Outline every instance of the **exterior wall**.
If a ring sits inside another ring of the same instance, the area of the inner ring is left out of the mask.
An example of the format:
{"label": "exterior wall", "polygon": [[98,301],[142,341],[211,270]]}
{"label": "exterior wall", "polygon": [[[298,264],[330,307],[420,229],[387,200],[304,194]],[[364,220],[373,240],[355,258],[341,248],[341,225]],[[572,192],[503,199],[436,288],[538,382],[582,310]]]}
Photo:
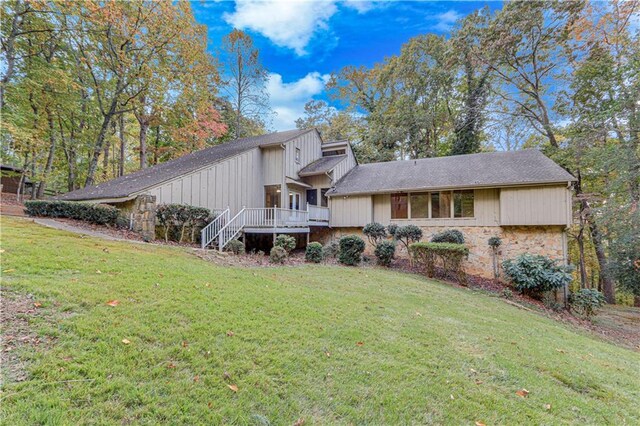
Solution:
{"label": "exterior wall", "polygon": [[[545,255],[562,263],[566,262],[566,254],[564,230],[564,226],[513,226],[503,227],[481,226],[474,226],[470,227],[456,227],[465,236],[465,243],[469,248],[470,254],[465,266],[465,270],[468,274],[480,276],[486,278],[493,278],[493,256],[492,251],[487,242],[490,237],[497,236],[501,238],[502,244],[498,253],[498,264],[507,259],[525,253]],[[333,239],[338,239],[345,235],[357,235],[364,239],[367,245],[366,251],[369,255],[373,255],[373,247],[369,244],[360,227],[341,227],[332,229],[330,233],[320,233],[311,236],[313,240],[325,243]],[[442,227],[421,227],[423,234],[423,241],[429,241],[434,234],[443,231]],[[400,243],[397,248],[397,256],[406,257],[408,253]]]}
{"label": "exterior wall", "polygon": [[572,192],[565,186],[543,186],[527,188],[502,188],[500,196],[500,216],[502,225],[561,225],[570,226],[572,219]]}
{"label": "exterior wall", "polygon": [[283,165],[284,149],[279,146],[262,149],[263,179],[263,185],[277,185],[283,183]]}
{"label": "exterior wall", "polygon": [[256,148],[215,164],[208,168],[188,174],[150,189],[147,193],[156,197],[157,204],[167,204],[171,203],[186,204],[213,209],[220,209],[229,206],[232,211],[239,211],[243,206],[250,207],[261,207],[264,202],[264,191],[262,183],[262,166],[260,149]]}
{"label": "exterior wall", "polygon": [[365,196],[337,197],[331,197],[329,200],[329,207],[331,211],[330,226],[337,227],[363,226],[373,220],[372,197],[368,195]]}
{"label": "exterior wall", "polygon": [[140,233],[143,237],[149,240],[155,239],[156,215],[156,197],[152,195],[138,195],[135,199],[122,203],[116,203],[112,205],[117,208],[126,216],[130,219],[133,231]]}
{"label": "exterior wall", "polygon": [[[286,143],[284,153],[285,169],[285,176],[295,179],[298,179],[298,171],[304,167],[322,157],[321,140],[316,131],[312,131],[301,135],[301,136]],[[300,161],[296,163],[295,158],[296,148],[300,150]]]}
{"label": "exterior wall", "polygon": [[347,158],[342,161],[337,165],[334,168],[332,176],[334,185],[336,183],[354,167],[357,165],[356,160],[354,155],[350,147],[347,147]]}

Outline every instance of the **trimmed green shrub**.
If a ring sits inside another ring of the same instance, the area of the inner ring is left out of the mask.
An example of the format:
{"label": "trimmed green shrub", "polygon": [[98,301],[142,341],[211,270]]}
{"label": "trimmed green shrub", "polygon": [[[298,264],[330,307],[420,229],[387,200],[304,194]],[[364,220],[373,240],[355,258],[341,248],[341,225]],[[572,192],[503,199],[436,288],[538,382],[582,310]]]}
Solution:
{"label": "trimmed green shrub", "polygon": [[287,235],[282,234],[284,235],[278,235],[275,240],[274,245],[282,248],[287,252],[287,256],[292,250],[294,250],[297,244],[296,240],[294,237]]}
{"label": "trimmed green shrub", "polygon": [[571,309],[583,316],[589,319],[595,315],[598,309],[602,307],[605,303],[605,299],[602,293],[594,289],[581,289],[576,292],[570,294],[569,301]]}
{"label": "trimmed green shrub", "polygon": [[321,263],[323,260],[323,248],[321,244],[317,242],[312,242],[307,245],[305,253],[305,257],[306,261],[314,263]]}
{"label": "trimmed green shrub", "polygon": [[391,241],[381,241],[376,247],[374,253],[377,259],[378,264],[384,266],[390,266],[395,254],[396,246],[395,242]]}
{"label": "trimmed green shrub", "polygon": [[236,255],[243,254],[245,253],[245,245],[242,241],[235,239],[233,239],[227,243],[224,250],[232,253]]}
{"label": "trimmed green shrub", "polygon": [[340,238],[339,243],[338,259],[340,263],[353,266],[359,264],[361,261],[365,246],[364,240],[357,236],[353,235],[348,235]]}
{"label": "trimmed green shrub", "polygon": [[385,227],[379,223],[374,222],[366,225],[363,229],[363,234],[367,237],[369,241],[373,246],[377,246],[379,242],[383,240],[387,237],[387,233]]}
{"label": "trimmed green shrub", "polygon": [[503,270],[512,283],[515,289],[523,293],[540,298],[544,292],[551,291],[561,288],[570,283],[572,279],[571,272],[573,268],[569,266],[558,265],[555,261],[545,256],[525,253],[520,255],[514,259],[509,259],[503,262]]}
{"label": "trimmed green shrub", "polygon": [[395,238],[396,233],[400,226],[394,223],[393,224],[389,224],[387,227],[387,231],[390,236],[394,238]]}
{"label": "trimmed green shrub", "polygon": [[404,245],[407,250],[409,250],[409,245],[413,243],[419,242],[423,235],[422,229],[415,225],[408,225],[404,226],[398,227],[394,234],[394,238],[399,241]]}
{"label": "trimmed green shrub", "polygon": [[436,243],[442,243],[463,244],[465,242],[463,234],[459,230],[453,229],[449,229],[436,234],[431,238],[431,242]]}
{"label": "trimmed green shrub", "polygon": [[323,256],[325,259],[328,258],[334,258],[338,255],[339,249],[339,244],[338,240],[333,240],[323,246]]}
{"label": "trimmed green shrub", "polygon": [[279,246],[275,246],[271,249],[269,258],[271,263],[282,264],[286,260],[287,256],[287,252],[283,247]]}
{"label": "trimmed green shrub", "polygon": [[160,204],[156,210],[156,218],[159,225],[163,228],[165,242],[170,240],[180,242],[184,241],[185,235],[188,236],[188,242],[195,243],[199,241],[200,231],[210,222],[216,217],[211,214],[210,209],[179,204]]}
{"label": "trimmed green shrub", "polygon": [[29,216],[34,216],[75,219],[101,225],[116,225],[119,214],[119,210],[112,206],[99,204],[95,204],[50,200],[29,200],[25,202],[25,211]]}
{"label": "trimmed green shrub", "polygon": [[417,264],[425,268],[427,276],[432,277],[435,275],[435,268],[439,262],[446,275],[452,273],[460,283],[466,284],[466,275],[463,267],[463,263],[468,257],[469,253],[469,249],[465,246],[461,244],[424,242],[418,242],[410,245],[409,251],[412,257]]}

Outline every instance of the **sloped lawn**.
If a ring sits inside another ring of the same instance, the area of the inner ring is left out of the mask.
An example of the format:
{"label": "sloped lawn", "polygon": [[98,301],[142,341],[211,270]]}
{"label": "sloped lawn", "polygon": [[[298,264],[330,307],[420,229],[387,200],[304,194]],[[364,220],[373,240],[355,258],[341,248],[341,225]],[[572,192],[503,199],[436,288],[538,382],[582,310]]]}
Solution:
{"label": "sloped lawn", "polygon": [[[33,319],[31,325],[42,337],[53,336],[51,346],[20,349],[20,356],[27,360],[28,380],[4,384],[0,396],[1,424],[128,424],[132,423],[211,424],[293,424],[303,418],[305,424],[431,424],[640,424],[640,354],[601,341],[540,316],[508,305],[496,298],[407,275],[373,269],[313,266],[248,269],[217,267],[194,257],[187,249],[105,241],[72,235],[38,226],[24,220],[2,218],[2,287],[33,296],[56,321]],[[525,398],[515,394],[524,388],[530,392]],[[106,301],[120,301],[114,308]]]}

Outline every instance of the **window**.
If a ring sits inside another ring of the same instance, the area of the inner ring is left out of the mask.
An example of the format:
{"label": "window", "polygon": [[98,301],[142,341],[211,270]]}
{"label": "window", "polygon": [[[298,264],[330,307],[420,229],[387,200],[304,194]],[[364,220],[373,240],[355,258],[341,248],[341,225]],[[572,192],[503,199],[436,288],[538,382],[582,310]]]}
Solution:
{"label": "window", "polygon": [[391,195],[391,219],[408,219],[408,193],[397,193]]}
{"label": "window", "polygon": [[307,204],[315,206],[317,206],[317,190],[315,189],[307,189],[306,194]]}
{"label": "window", "polygon": [[271,208],[280,206],[280,202],[281,192],[280,185],[269,185],[265,187],[265,207]]}
{"label": "window", "polygon": [[451,192],[435,192],[431,194],[432,213],[431,218],[451,218]]}
{"label": "window", "polygon": [[342,155],[346,154],[346,150],[342,149],[338,150],[324,151],[322,154],[323,157],[334,156],[338,155]]}
{"label": "window", "polygon": [[474,190],[467,190],[463,191],[453,191],[454,209],[454,218],[470,218],[474,217]]}
{"label": "window", "polygon": [[295,159],[296,163],[300,163],[300,150],[301,149],[297,148],[295,150]]}
{"label": "window", "polygon": [[428,213],[429,193],[411,193],[410,196],[411,214],[411,218],[429,218]]}
{"label": "window", "polygon": [[326,192],[331,188],[325,188],[321,189],[321,206],[323,207],[327,207],[328,205],[328,199],[326,196]]}

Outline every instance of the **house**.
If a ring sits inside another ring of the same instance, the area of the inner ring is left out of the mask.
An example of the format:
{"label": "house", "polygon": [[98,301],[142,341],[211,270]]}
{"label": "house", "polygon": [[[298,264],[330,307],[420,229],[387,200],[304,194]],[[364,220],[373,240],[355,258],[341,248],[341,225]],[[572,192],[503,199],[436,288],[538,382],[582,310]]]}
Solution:
{"label": "house", "polygon": [[20,168],[4,164],[0,164],[0,186],[2,192],[9,193],[27,195],[31,194],[33,190],[33,183],[25,174],[24,170]]}
{"label": "house", "polygon": [[155,226],[153,211],[157,204],[178,203],[207,207],[218,215],[203,231],[203,247],[211,245],[222,248],[233,238],[287,233],[323,241],[346,234],[360,234],[363,226],[373,221],[385,224],[414,224],[422,228],[426,239],[437,232],[452,228],[462,231],[470,248],[469,272],[485,276],[492,276],[492,252],[486,242],[491,236],[502,238],[502,256],[509,257],[524,252],[538,253],[566,261],[566,229],[572,222],[571,188],[574,177],[537,150],[488,153],[358,165],[348,141],[323,141],[317,129],[278,132],[234,141],[192,153],[171,161],[94,186],[71,192],[60,197],[64,200],[109,203],[131,213],[134,223],[148,221],[147,230]]}

